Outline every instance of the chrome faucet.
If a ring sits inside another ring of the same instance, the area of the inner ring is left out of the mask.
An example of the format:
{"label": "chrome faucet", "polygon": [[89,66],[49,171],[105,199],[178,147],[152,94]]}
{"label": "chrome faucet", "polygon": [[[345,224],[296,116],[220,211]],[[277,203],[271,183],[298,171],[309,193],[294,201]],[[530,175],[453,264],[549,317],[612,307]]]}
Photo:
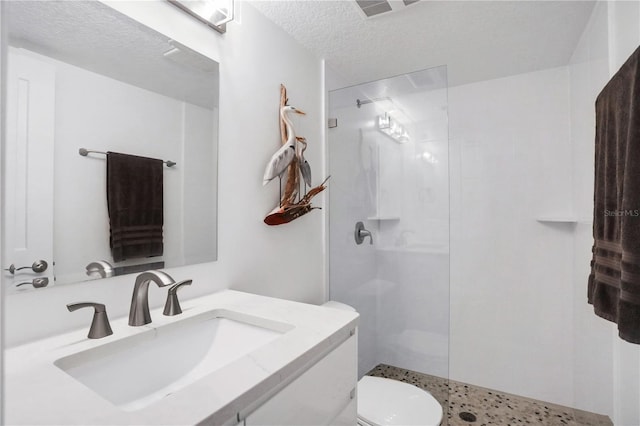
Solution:
{"label": "chrome faucet", "polygon": [[149,283],[154,282],[160,287],[164,287],[175,283],[172,277],[164,272],[155,270],[144,272],[137,276],[134,287],[129,317],[129,326],[141,326],[152,322],[149,309],[148,292]]}

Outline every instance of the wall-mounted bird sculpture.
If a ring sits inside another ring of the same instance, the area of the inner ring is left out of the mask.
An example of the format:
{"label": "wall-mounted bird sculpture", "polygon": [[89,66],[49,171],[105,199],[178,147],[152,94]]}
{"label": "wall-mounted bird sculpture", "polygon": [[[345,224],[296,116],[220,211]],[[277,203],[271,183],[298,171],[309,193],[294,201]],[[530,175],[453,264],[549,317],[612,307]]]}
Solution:
{"label": "wall-mounted bird sculpture", "polygon": [[296,135],[289,114],[293,113],[305,115],[304,112],[292,106],[285,105],[280,110],[280,115],[286,126],[287,138],[286,142],[271,158],[265,170],[263,181],[263,185],[265,185],[276,177],[280,177],[291,163],[296,155]]}
{"label": "wall-mounted bird sculpture", "polygon": [[310,166],[308,162],[304,157],[304,152],[307,148],[306,138],[302,137],[297,137],[297,142],[304,146],[300,149],[299,149],[297,153],[298,159],[298,163],[302,177],[307,186],[311,187],[311,170]]}
{"label": "wall-mounted bird sculpture", "polygon": [[[292,106],[288,106],[286,88],[281,84],[280,91],[280,129],[282,146],[271,158],[265,170],[263,181],[264,186],[276,177],[280,178],[280,203],[265,217],[264,222],[268,225],[279,225],[288,223],[318,208],[311,205],[311,200],[325,189],[327,178],[319,186],[307,189],[307,187],[311,187],[311,169],[303,154],[308,146],[305,137],[296,136],[290,114],[306,114]],[[298,190],[302,179],[305,183],[305,191],[303,196]],[[284,178],[286,182],[283,193],[281,184]]]}

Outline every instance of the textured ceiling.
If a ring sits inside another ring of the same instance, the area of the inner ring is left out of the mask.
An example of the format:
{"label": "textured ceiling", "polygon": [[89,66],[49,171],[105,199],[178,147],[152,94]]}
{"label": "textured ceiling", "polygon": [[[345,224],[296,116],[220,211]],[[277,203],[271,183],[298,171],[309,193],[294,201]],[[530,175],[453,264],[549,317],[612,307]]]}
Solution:
{"label": "textured ceiling", "polygon": [[401,10],[365,19],[354,1],[309,0],[305,1],[258,0],[249,2],[266,16],[321,58],[325,58],[328,65],[342,77],[346,86],[436,66],[447,65],[449,82],[452,86],[565,65],[567,64],[592,11],[594,1],[439,1],[423,0]]}
{"label": "textured ceiling", "polygon": [[[151,91],[210,108],[218,103],[218,69],[216,63],[184,48],[173,57],[181,63],[165,58],[164,53],[175,47],[166,37],[96,1],[7,1],[7,25],[9,33],[10,45],[24,48]],[[187,60],[192,65],[184,65]]]}

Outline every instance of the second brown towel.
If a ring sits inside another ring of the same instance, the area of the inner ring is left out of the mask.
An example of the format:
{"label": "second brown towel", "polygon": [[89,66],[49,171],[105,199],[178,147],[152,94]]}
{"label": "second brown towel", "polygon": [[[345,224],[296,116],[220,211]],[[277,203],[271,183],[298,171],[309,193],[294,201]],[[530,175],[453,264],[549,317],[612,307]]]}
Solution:
{"label": "second brown towel", "polygon": [[588,285],[588,300],[594,307],[595,314],[618,324],[619,337],[629,342],[640,344],[640,46],[605,86],[596,101],[595,182],[593,234],[594,238],[593,255]]}

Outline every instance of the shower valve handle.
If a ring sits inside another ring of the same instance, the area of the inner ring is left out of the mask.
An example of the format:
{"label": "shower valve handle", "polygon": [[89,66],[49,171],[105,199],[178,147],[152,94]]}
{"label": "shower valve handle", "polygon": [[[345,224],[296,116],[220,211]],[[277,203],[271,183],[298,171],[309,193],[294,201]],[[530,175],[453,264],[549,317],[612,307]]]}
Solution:
{"label": "shower valve handle", "polygon": [[356,225],[354,235],[355,240],[358,245],[362,244],[365,238],[368,237],[370,238],[370,243],[372,246],[373,242],[373,238],[371,232],[365,229],[363,222],[360,221],[356,223]]}

